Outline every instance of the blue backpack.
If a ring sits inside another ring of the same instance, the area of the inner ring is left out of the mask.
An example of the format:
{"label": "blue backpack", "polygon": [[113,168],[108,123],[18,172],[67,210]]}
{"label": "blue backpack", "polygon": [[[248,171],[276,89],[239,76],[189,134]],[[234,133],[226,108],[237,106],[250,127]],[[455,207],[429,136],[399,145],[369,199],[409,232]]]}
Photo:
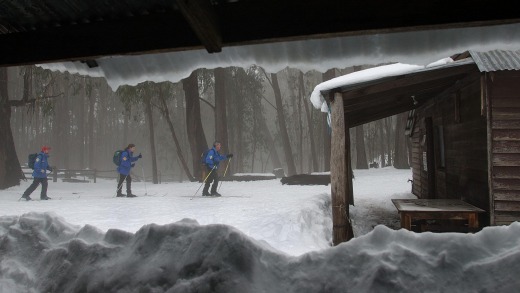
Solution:
{"label": "blue backpack", "polygon": [[204,151],[201,155],[201,164],[204,165],[206,164],[206,159],[208,152],[212,149],[208,149]]}
{"label": "blue backpack", "polygon": [[121,156],[122,152],[125,152],[122,150],[118,150],[114,152],[113,158],[113,162],[116,166],[120,166],[121,160]]}
{"label": "blue backpack", "polygon": [[29,168],[34,169],[34,165],[37,157],[38,155],[38,153],[32,153],[34,154],[29,154],[28,157],[28,164]]}

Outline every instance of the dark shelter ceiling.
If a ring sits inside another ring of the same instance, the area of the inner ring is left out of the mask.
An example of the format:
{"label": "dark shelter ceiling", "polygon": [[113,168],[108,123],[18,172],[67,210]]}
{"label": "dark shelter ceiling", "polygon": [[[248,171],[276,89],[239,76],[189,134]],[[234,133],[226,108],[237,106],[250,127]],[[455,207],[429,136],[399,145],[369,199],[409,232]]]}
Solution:
{"label": "dark shelter ceiling", "polygon": [[152,53],[205,48],[210,53],[220,52],[222,47],[250,44],[365,34],[431,29],[494,25],[520,22],[520,11],[509,6],[510,2],[473,0],[461,1],[445,1],[367,0],[363,1],[291,0],[122,0],[115,1],[93,0],[0,0],[0,66],[9,66],[72,60],[84,61],[90,66],[96,66],[95,59],[102,56]]}

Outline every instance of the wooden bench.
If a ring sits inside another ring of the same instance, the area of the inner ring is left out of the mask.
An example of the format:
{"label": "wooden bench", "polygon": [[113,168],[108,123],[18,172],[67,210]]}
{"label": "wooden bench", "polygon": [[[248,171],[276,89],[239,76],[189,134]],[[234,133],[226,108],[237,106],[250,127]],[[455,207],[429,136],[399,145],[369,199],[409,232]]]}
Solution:
{"label": "wooden bench", "polygon": [[[426,220],[457,221],[463,220],[467,221],[467,231],[472,232],[477,231],[479,227],[478,218],[478,214],[486,211],[460,200],[452,199],[392,199],[393,203],[399,212],[401,220],[401,227],[412,231],[412,222],[417,221]],[[414,230],[424,231],[423,227]],[[444,231],[450,231],[450,229],[444,229]]]}

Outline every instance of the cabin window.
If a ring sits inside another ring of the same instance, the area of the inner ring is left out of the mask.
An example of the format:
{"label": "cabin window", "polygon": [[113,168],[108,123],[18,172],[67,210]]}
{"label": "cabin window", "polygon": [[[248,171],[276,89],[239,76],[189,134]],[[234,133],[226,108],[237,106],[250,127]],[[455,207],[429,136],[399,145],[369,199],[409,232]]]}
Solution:
{"label": "cabin window", "polygon": [[443,126],[436,126],[435,136],[435,140],[437,143],[437,147],[436,145],[438,156],[438,164],[439,168],[445,168],[445,154],[444,139]]}

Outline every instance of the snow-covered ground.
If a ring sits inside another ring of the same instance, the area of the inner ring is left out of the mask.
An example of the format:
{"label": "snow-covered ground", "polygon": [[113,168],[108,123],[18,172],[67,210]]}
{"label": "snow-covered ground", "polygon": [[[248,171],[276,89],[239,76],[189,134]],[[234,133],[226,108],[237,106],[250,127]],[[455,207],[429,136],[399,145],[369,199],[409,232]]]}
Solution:
{"label": "snow-covered ground", "polygon": [[[520,222],[504,227],[486,228],[477,234],[433,233],[416,234],[399,228],[399,218],[390,198],[413,198],[407,180],[412,177],[410,170],[382,169],[356,170],[354,184],[355,206],[350,208],[356,238],[336,247],[330,247],[331,237],[330,186],[284,186],[277,180],[249,182],[222,182],[220,198],[205,198],[194,194],[201,184],[187,182],[155,185],[140,183],[133,184],[137,198],[115,198],[115,181],[100,180],[96,183],[49,183],[49,194],[53,201],[17,201],[30,182],[0,192],[0,292],[477,292],[516,292],[520,287]],[[30,197],[39,199],[38,189]]]}

